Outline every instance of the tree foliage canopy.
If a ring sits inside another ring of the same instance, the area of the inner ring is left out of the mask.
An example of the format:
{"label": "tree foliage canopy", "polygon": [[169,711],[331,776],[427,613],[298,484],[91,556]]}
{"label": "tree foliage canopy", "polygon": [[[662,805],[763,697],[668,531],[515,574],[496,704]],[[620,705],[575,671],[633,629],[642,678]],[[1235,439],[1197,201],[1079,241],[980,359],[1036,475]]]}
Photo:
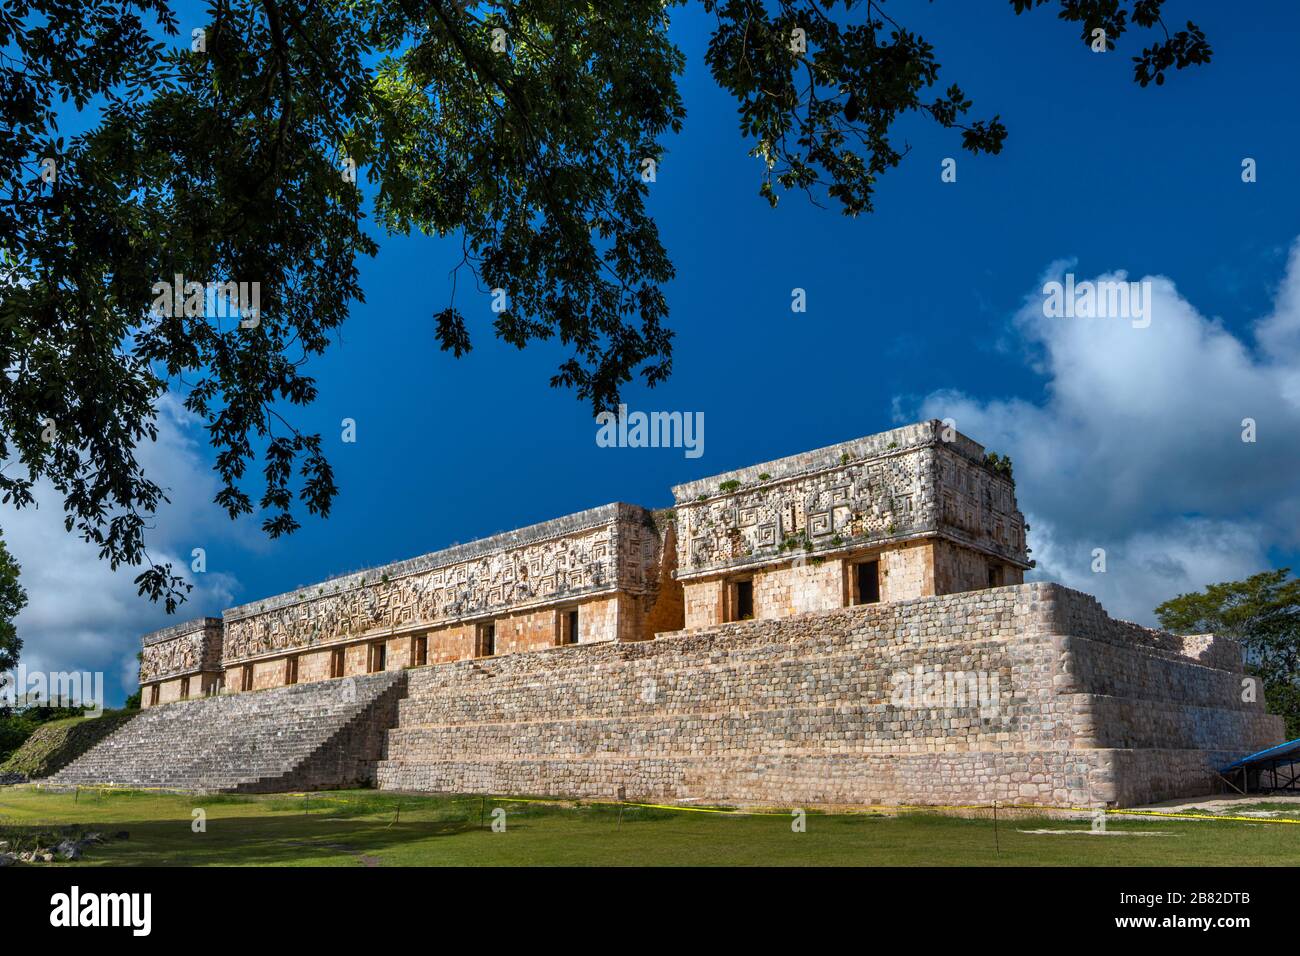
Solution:
{"label": "tree foliage canopy", "polygon": [[19,582],[20,567],[8,550],[2,535],[0,535],[0,690],[7,681],[3,673],[16,667],[22,647],[22,641],[17,632],[14,620],[27,603],[26,592]]}
{"label": "tree foliage canopy", "polygon": [[[164,391],[175,390],[208,430],[222,487],[216,501],[233,517],[258,512],[272,537],[295,530],[301,510],[325,516],[337,491],[320,435],[301,432],[285,414],[317,396],[306,362],[325,350],[354,302],[363,301],[357,265],[389,231],[460,236],[465,255],[433,324],[438,345],[460,357],[471,349],[471,322],[456,301],[458,279],[506,292],[508,307],[494,318],[494,335],[518,347],[556,339],[568,353],[551,378],[597,409],[613,407],[634,376],[655,385],[671,373],[672,340],[663,288],[674,270],[647,208],[646,163],[662,160],[664,137],[680,128],[686,116],[676,83],[684,58],[669,37],[669,15],[686,0],[468,2],[461,0],[210,0],[203,23],[180,25],[169,0],[8,0],[0,10],[0,349],[7,373],[0,381],[0,497],[19,508],[33,503],[36,481],[47,481],[62,498],[66,527],[95,545],[113,567],[144,565],[139,590],[173,609],[187,587],[180,576],[148,559],[144,531],[166,495],[141,468],[136,449],[157,436],[155,410]],[[997,116],[973,118],[971,101],[955,83],[941,89],[934,48],[869,0],[698,0],[715,20],[706,58],[714,79],[736,99],[740,129],[758,160],[758,191],[772,204],[792,189],[855,214],[869,211],[879,176],[903,159],[890,130],[903,115],[916,112],[958,132],[965,150],[997,153],[1008,132]],[[1209,61],[1211,48],[1194,24],[1170,35],[1159,16],[1164,0],[1053,0],[1061,19],[1080,26],[1086,44],[1103,28],[1110,46],[1134,26],[1157,38],[1134,59],[1135,81],[1163,83],[1165,71]],[[181,314],[155,308],[155,282],[259,283],[257,322],[223,314],[206,299]],[[64,138],[67,103],[94,114],[89,130]],[[1018,14],[1050,0],[1011,0]]]}

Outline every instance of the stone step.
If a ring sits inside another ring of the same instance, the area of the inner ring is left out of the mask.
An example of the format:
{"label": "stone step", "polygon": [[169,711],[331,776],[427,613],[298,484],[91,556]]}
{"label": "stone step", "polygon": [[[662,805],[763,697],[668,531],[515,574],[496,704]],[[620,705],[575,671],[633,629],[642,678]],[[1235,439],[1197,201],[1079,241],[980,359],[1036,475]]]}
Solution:
{"label": "stone step", "polygon": [[405,691],[406,672],[396,671],[337,681],[328,681],[258,692],[196,699],[149,709],[43,783],[52,787],[104,785],[202,791],[261,792],[347,786],[373,781],[375,764],[383,752],[383,735],[396,719],[396,705]]}

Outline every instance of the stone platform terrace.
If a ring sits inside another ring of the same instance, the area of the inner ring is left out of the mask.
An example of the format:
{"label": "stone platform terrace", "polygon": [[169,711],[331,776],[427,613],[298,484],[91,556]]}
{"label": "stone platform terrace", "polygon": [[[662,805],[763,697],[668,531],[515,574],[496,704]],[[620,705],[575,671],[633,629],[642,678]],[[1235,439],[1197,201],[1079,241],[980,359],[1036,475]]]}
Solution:
{"label": "stone platform terrace", "polygon": [[[414,671],[376,778],[381,789],[546,794],[599,798],[694,800],[770,804],[951,804],[999,801],[1065,806],[1125,806],[1214,789],[1213,768],[1281,739],[1282,721],[1241,700],[1241,647],[1224,639],[1176,636],[1111,619],[1092,597],[1053,584],[1037,583],[767,620],[732,623],[635,644],[558,649],[490,661],[454,663]],[[899,700],[908,682],[916,682],[914,699]],[[926,675],[937,675],[938,689],[924,690]]]}
{"label": "stone platform terrace", "polygon": [[1017,803],[1083,807],[1130,806],[1215,791],[1214,769],[1282,739],[1282,721],[1243,697],[1240,645],[1214,636],[1180,637],[1111,619],[1093,598],[1053,583],[1034,583],[711,626],[631,643],[581,644],[152,707],[47,782],[60,786],[92,783],[245,792],[323,788],[370,782],[390,790],[725,802],[787,806],[816,805]]}

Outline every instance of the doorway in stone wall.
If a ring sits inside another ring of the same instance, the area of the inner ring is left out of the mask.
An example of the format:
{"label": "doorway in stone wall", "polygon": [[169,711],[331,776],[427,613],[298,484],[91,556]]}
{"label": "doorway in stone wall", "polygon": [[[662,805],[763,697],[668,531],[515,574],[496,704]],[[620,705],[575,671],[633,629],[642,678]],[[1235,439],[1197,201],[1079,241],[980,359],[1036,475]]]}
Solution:
{"label": "doorway in stone wall", "polygon": [[876,559],[859,563],[854,566],[854,604],[865,604],[878,603],[880,600],[879,563]]}
{"label": "doorway in stone wall", "polygon": [[496,655],[496,642],[495,625],[492,621],[477,625],[476,638],[476,657],[491,657]]}
{"label": "doorway in stone wall", "polygon": [[733,582],[731,595],[732,601],[732,612],[731,620],[736,621],[750,620],[754,618],[754,583],[752,578]]}

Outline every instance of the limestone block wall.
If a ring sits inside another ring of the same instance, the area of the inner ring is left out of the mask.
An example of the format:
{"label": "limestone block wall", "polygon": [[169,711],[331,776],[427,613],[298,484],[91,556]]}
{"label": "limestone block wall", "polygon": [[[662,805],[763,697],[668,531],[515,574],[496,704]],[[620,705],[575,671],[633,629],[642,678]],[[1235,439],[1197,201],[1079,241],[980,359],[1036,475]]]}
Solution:
{"label": "limestone block wall", "polygon": [[[856,563],[869,560],[878,562],[880,601],[893,602],[989,587],[987,557],[938,539],[917,539],[881,549],[869,549],[837,557],[808,556],[804,553],[784,564],[769,565],[742,576],[753,582],[754,616],[760,618],[777,618],[840,607],[853,603],[851,574]],[[688,629],[708,627],[733,619],[728,614],[727,589],[736,576],[686,580],[683,585],[685,600],[684,626]],[[1001,584],[1022,583],[1023,573],[1018,567],[1003,566]]]}
{"label": "limestone block wall", "polygon": [[753,596],[756,618],[778,618],[842,605],[844,596],[843,563],[837,560],[814,560],[775,568],[754,578]]}
{"label": "limestone block wall", "polygon": [[[492,624],[496,654],[522,653],[556,645],[569,612],[578,610],[580,643],[646,639],[649,620],[662,630],[682,627],[680,586],[671,576],[676,554],[669,517],[626,504],[614,504],[321,584],[226,611],[220,656],[225,669],[225,689],[231,694],[246,689],[245,672],[251,668],[254,691],[285,685],[289,658],[297,658],[297,682],[364,674],[377,668],[374,644],[385,645],[384,670],[412,665],[415,638],[424,639],[428,663],[467,659],[478,654],[481,627]],[[342,650],[341,675],[331,655]]]}
{"label": "limestone block wall", "polygon": [[683,584],[676,579],[677,542],[675,513],[670,508],[655,513],[656,526],[661,530],[661,537],[658,586],[656,591],[641,598],[639,606],[635,611],[640,621],[639,631],[633,639],[649,639],[659,633],[679,630],[687,626],[685,622],[685,601]]}
{"label": "limestone block wall", "polygon": [[933,539],[907,543],[877,554],[880,564],[881,601],[902,601],[930,595],[949,593],[960,590],[970,590],[974,588],[939,588],[936,579],[934,551],[943,543]]}
{"label": "limestone block wall", "polygon": [[684,627],[691,630],[715,625],[723,622],[723,591],[726,583],[720,577],[706,580],[686,582],[683,589],[684,605]]}
{"label": "limestone block wall", "polygon": [[1091,598],[1053,584],[1032,584],[723,625],[635,644],[592,645],[414,670],[377,777],[380,787],[441,791],[556,794],[608,799],[622,787],[630,798],[721,800],[788,805],[1016,801],[1066,806],[1125,805],[1211,789],[1213,768],[1281,738],[1281,721],[1227,693],[1240,678],[1240,650],[1229,642],[1183,639],[1110,620]]}
{"label": "limestone block wall", "polygon": [[[675,487],[678,577],[686,590],[685,627],[707,626],[733,618],[726,606],[728,582],[753,577],[757,617],[775,617],[842,606],[850,601],[849,564],[868,559],[879,560],[881,600],[893,601],[1021,582],[1027,563],[1023,517],[1017,508],[1012,480],[985,463],[983,447],[934,420]],[[806,568],[825,563],[832,566],[810,575]]]}
{"label": "limestone block wall", "polygon": [[[221,679],[221,620],[217,618],[200,618],[167,627],[143,636],[138,679],[142,687],[142,707],[171,702],[187,696],[201,696],[214,692]],[[153,690],[159,694],[155,702]]]}
{"label": "limestone block wall", "polygon": [[657,586],[659,535],[651,513],[632,505],[614,504],[338,579],[226,611],[223,656],[227,665],[270,651],[297,649],[334,640],[450,624],[518,611],[564,599],[574,600],[619,590],[639,593]]}
{"label": "limestone block wall", "polygon": [[984,447],[963,436],[953,437],[941,422],[932,422],[938,440],[930,444],[939,525],[946,538],[978,552],[1004,556],[1014,564],[1024,565],[1026,552],[1024,519],[1017,507],[1013,482],[984,463]]}
{"label": "limestone block wall", "polygon": [[932,551],[927,556],[930,560],[928,571],[932,578],[932,590],[920,593],[946,594],[986,587],[1023,583],[1023,569],[1015,564],[996,564],[996,580],[989,580],[990,563],[986,555],[944,540],[935,540]]}
{"label": "limestone block wall", "polygon": [[274,660],[258,661],[253,663],[254,673],[253,690],[264,690],[285,685],[285,670],[286,664],[284,658],[272,659]]}
{"label": "limestone block wall", "polygon": [[928,455],[920,432],[913,429],[862,440],[864,447],[850,443],[673,487],[678,525],[678,577],[684,579],[760,566],[769,561],[783,561],[810,547],[824,550],[854,539],[889,540],[934,529],[936,519],[933,495],[925,493],[929,485]]}
{"label": "limestone block wall", "polygon": [[299,678],[299,683],[309,683],[330,678],[330,652],[327,648],[322,650],[310,651],[300,654],[298,658]]}
{"label": "limestone block wall", "polygon": [[181,689],[182,683],[180,678],[174,678],[170,680],[162,681],[158,683],[159,692],[156,701],[151,694],[142,694],[142,706],[146,707],[175,702],[182,699]]}
{"label": "limestone block wall", "polygon": [[936,421],[929,421],[673,487],[678,525],[677,562],[680,580],[746,569],[788,559],[794,548],[821,555],[881,547],[922,536],[942,536],[977,553],[1020,567],[1027,567],[1023,517],[1017,508],[1012,480],[985,464],[983,447]]}

